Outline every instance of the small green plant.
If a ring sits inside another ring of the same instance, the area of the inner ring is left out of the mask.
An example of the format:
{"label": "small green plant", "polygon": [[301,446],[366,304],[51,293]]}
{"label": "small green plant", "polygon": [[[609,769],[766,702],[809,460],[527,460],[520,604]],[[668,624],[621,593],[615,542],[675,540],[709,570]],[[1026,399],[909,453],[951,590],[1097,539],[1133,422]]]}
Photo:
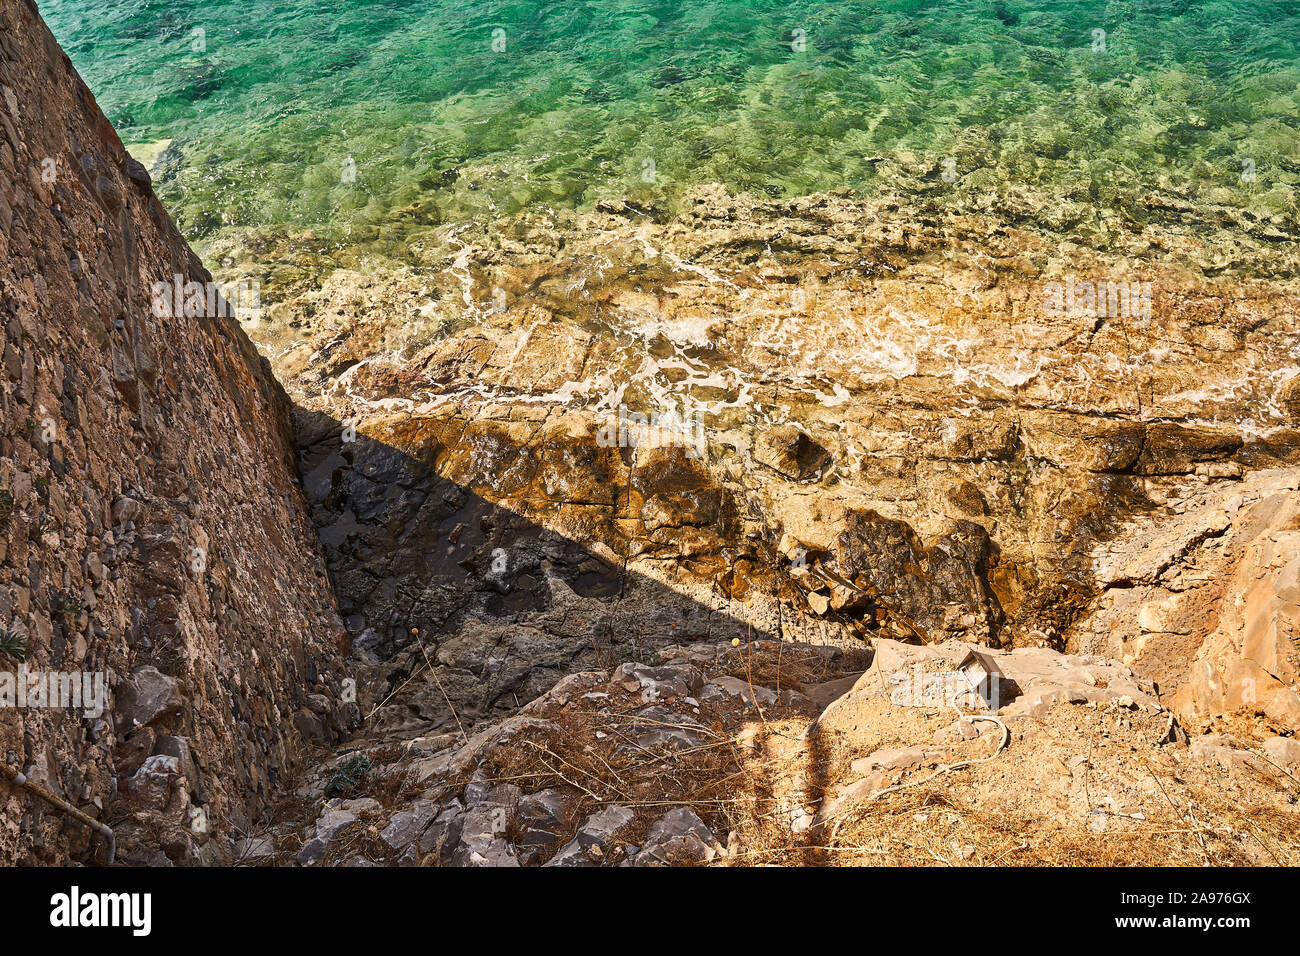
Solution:
{"label": "small green plant", "polygon": [[7,630],[0,630],[0,655],[6,656],[20,663],[26,660],[28,653],[28,647],[26,638],[16,632]]}
{"label": "small green plant", "polygon": [[161,670],[169,676],[176,676],[184,671],[188,665],[188,656],[182,653],[177,653],[166,658],[162,661]]}
{"label": "small green plant", "polygon": [[641,648],[638,644],[620,646],[617,652],[618,663],[634,663],[654,667],[660,666],[665,662],[657,650]]}
{"label": "small green plant", "polygon": [[50,485],[50,480],[49,476],[41,476],[36,479],[36,485],[43,491],[47,491]]}
{"label": "small green plant", "polygon": [[325,795],[330,797],[345,795],[355,790],[371,768],[371,761],[363,754],[356,754],[341,765],[333,772],[325,788]]}
{"label": "small green plant", "polygon": [[75,616],[83,613],[86,609],[84,604],[77,598],[70,593],[64,592],[54,602],[53,609],[55,616]]}

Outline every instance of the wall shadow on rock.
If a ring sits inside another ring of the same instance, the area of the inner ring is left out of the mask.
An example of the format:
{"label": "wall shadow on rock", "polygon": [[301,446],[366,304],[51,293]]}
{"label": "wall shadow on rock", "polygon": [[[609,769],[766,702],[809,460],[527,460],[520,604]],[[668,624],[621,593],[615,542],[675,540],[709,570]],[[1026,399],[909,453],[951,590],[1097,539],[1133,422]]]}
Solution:
{"label": "wall shadow on rock", "polygon": [[[629,551],[651,547],[656,535],[628,529],[628,488],[609,487],[598,468],[601,455],[620,456],[620,449],[593,449],[589,462],[572,461],[585,452],[579,443],[550,457],[565,468],[588,471],[592,486],[558,494],[553,505],[528,494],[510,495],[526,454],[548,455],[548,450],[498,447],[487,455],[471,443],[452,449],[433,434],[407,431],[395,438],[404,448],[352,430],[328,414],[295,409],[299,470],[355,655],[373,665],[377,685],[367,688],[377,701],[394,696],[369,725],[371,733],[417,733],[507,715],[541,694],[567,674],[630,661],[655,661],[657,648],[685,642],[800,638],[766,624],[762,613],[719,588],[717,571],[732,562],[722,581],[752,591],[751,570],[737,572],[725,546],[734,507],[716,495],[721,489],[697,487],[675,475],[677,503],[702,521],[679,528],[689,553],[670,555],[651,550],[635,556],[664,569],[662,581],[629,567]],[[477,468],[480,481],[457,481],[444,475],[466,466]],[[790,585],[768,568],[763,584],[776,589]],[[501,488],[502,500],[492,500],[481,492],[488,486]],[[470,460],[452,463],[447,456],[467,450]],[[535,475],[530,487],[555,487]]]}

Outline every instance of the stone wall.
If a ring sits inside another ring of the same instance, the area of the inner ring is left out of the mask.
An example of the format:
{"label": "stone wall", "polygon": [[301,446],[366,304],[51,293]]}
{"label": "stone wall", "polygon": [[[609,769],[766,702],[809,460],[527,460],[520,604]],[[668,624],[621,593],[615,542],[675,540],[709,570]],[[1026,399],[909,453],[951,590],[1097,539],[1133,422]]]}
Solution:
{"label": "stone wall", "polygon": [[[356,704],[346,704],[341,663],[346,641],[295,471],[288,400],[234,318],[208,314],[174,315],[154,301],[160,282],[209,283],[211,279],[154,196],[148,174],[128,153],[29,0],[0,0],[0,328],[4,387],[0,402],[0,670],[104,673],[108,708],[0,708],[0,759],[116,829],[119,859],[129,862],[211,862],[229,859],[229,848],[302,763],[310,741],[328,745],[356,718]],[[0,781],[0,863],[102,861],[102,840],[32,796]]]}

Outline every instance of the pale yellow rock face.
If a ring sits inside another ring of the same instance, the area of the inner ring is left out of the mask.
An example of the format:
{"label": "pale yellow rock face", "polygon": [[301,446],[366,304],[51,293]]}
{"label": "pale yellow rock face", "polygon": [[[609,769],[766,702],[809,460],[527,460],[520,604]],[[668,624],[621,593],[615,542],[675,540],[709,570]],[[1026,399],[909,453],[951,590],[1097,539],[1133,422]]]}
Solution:
{"label": "pale yellow rock face", "polygon": [[1252,474],[1231,489],[1204,492],[1180,505],[1181,513],[1158,524],[1154,518],[1141,521],[1097,555],[1107,589],[1096,612],[1084,617],[1068,634],[1072,645],[1119,657],[1159,683],[1186,726],[1198,731],[1237,726],[1257,726],[1260,732],[1300,731],[1300,507],[1300,470],[1288,469]]}

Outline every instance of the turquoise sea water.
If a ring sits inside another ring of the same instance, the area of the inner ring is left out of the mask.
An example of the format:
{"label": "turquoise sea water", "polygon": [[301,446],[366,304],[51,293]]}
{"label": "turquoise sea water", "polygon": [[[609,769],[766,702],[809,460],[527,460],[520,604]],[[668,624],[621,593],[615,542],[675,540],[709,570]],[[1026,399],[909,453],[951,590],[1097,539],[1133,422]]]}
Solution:
{"label": "turquoise sea water", "polygon": [[39,0],[41,11],[132,151],[152,162],[159,193],[192,240],[250,227],[373,234],[501,215],[536,205],[584,206],[605,195],[674,200],[693,184],[714,181],[779,197],[845,186],[868,194],[882,189],[889,169],[909,171],[966,190],[1044,189],[1067,203],[1120,210],[1154,187],[1244,207],[1266,216],[1294,216],[1300,171],[1300,2],[1207,0],[710,0]]}

